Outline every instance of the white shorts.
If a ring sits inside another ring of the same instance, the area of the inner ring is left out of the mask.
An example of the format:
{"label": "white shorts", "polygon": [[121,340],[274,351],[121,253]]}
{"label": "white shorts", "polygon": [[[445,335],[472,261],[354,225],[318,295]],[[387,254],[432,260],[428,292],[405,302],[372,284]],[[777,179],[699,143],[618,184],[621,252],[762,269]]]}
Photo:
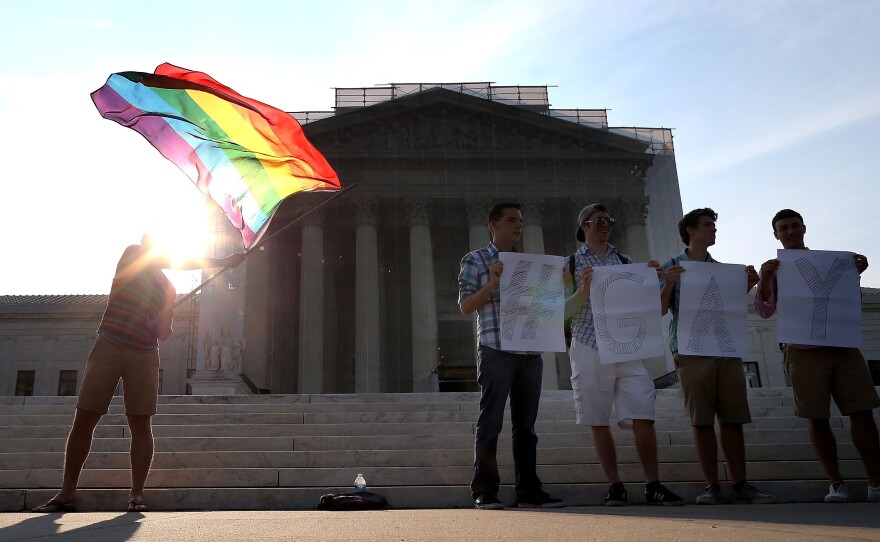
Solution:
{"label": "white shorts", "polygon": [[626,429],[632,428],[632,419],[655,420],[655,391],[654,384],[642,362],[638,360],[604,365],[600,363],[598,351],[574,339],[569,352],[572,370],[571,380],[576,410],[576,423],[580,425],[599,426],[609,426],[613,409],[618,425]]}

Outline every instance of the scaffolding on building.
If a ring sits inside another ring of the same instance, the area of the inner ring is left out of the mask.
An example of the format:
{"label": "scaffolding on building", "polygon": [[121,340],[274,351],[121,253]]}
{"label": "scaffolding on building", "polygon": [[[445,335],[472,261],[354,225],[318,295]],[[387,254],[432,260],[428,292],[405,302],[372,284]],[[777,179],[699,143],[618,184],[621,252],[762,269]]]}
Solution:
{"label": "scaffolding on building", "polygon": [[335,105],[333,111],[308,111],[291,113],[301,125],[331,117],[337,114],[370,106],[438,88],[449,90],[463,94],[525,109],[578,124],[604,129],[608,129],[607,109],[552,109],[549,102],[548,85],[527,85],[497,86],[489,82],[463,82],[461,83],[393,83],[368,87],[345,87],[335,88]]}

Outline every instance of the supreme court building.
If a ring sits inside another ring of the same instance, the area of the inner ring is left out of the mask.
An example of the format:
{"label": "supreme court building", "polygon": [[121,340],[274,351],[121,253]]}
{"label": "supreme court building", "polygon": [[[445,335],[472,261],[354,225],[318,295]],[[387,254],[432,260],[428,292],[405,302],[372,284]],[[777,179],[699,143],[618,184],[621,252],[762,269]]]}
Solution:
{"label": "supreme court building", "polygon": [[[611,242],[640,262],[681,252],[676,226],[682,212],[670,129],[609,129],[605,110],[551,110],[546,87],[500,87],[485,83],[460,84],[396,84],[378,87],[336,89],[335,111],[295,113],[311,143],[326,156],[345,186],[357,186],[278,236],[221,283],[206,289],[201,299],[200,336],[226,325],[246,341],[241,370],[255,386],[275,393],[428,392],[456,380],[473,380],[476,350],[474,317],[462,316],[457,305],[459,261],[470,250],[488,244],[487,211],[492,204],[504,201],[520,202],[525,223],[521,251],[565,255],[576,251],[575,224],[578,212],[587,203],[604,202],[617,220]],[[327,193],[296,194],[282,204],[269,226],[267,236],[331,195]],[[545,354],[545,388],[556,389],[567,382],[568,357]],[[219,210],[214,210],[216,254],[227,254],[239,242]],[[648,362],[653,373],[668,372],[665,359]]]}

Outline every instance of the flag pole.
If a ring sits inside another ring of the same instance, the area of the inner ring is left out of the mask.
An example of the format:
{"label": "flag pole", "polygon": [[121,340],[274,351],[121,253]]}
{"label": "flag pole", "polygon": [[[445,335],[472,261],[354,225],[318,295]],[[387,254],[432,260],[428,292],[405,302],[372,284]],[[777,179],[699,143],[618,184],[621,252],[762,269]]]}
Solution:
{"label": "flag pole", "polygon": [[[358,185],[354,183],[337,192],[332,196],[309,209],[301,215],[292,220],[286,225],[254,245],[244,252],[245,257],[251,253],[269,242],[310,214],[325,206],[338,197],[349,191]],[[175,309],[190,299],[207,285],[230,268],[225,267],[212,275],[175,303]]]}

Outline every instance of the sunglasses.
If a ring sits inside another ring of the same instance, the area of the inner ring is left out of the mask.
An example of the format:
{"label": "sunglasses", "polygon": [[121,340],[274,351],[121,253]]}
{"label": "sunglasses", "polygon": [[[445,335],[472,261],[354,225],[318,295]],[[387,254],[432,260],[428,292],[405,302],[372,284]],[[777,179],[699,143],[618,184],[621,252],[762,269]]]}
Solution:
{"label": "sunglasses", "polygon": [[591,220],[586,220],[583,224],[593,223],[600,227],[609,226],[613,226],[616,221],[612,218],[601,217]]}

